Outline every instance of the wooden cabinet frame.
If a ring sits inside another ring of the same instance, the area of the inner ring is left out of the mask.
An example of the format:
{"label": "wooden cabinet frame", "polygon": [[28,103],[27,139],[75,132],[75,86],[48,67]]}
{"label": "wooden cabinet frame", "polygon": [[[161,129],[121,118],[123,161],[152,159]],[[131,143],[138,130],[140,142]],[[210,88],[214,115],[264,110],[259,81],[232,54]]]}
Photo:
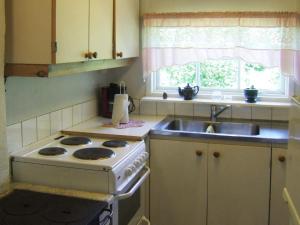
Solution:
{"label": "wooden cabinet frame", "polygon": [[[121,60],[112,60],[116,54],[116,29],[115,24],[116,12],[115,5],[117,0],[111,0],[112,6],[112,33],[108,33],[112,35],[110,44],[111,48],[111,57],[107,59],[95,60],[80,60],[75,62],[73,57],[70,62],[58,60],[57,46],[59,48],[60,43],[57,43],[57,37],[58,33],[57,28],[57,0],[23,0],[7,0],[7,13],[9,24],[8,23],[7,52],[7,63],[5,67],[5,76],[20,76],[47,77],[68,74],[70,71],[74,73],[96,70],[126,66],[132,63],[133,59],[125,58]],[[90,40],[89,33],[87,33],[87,46],[90,47]],[[25,26],[30,27],[30,32],[26,32]],[[22,29],[24,34],[24,38],[18,39],[22,34]],[[34,24],[39,24],[34,31]],[[90,11],[90,1],[87,1]],[[11,26],[14,22],[17,26]],[[86,24],[89,26],[88,30],[90,31],[90,24]],[[108,54],[106,48],[106,58]],[[43,11],[44,16],[41,16]],[[23,9],[27,10],[25,13]],[[90,22],[90,18],[87,20]],[[19,40],[20,42],[15,44]],[[26,20],[23,19],[25,16]]]}

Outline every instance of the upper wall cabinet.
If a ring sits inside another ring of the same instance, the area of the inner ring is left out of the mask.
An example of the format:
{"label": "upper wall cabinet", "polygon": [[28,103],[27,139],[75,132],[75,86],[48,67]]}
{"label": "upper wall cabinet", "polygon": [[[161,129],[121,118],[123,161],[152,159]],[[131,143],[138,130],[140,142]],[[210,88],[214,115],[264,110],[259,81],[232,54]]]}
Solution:
{"label": "upper wall cabinet", "polygon": [[49,65],[88,61],[98,59],[112,59],[113,41],[113,0],[32,0],[6,0],[7,33],[6,40],[6,61],[11,75],[22,72],[20,75],[28,75],[47,76]]}
{"label": "upper wall cabinet", "polygon": [[115,27],[114,38],[115,42],[114,51],[114,58],[124,58],[139,57],[139,0],[114,0],[115,8],[114,6],[115,12],[115,24],[114,29]]}

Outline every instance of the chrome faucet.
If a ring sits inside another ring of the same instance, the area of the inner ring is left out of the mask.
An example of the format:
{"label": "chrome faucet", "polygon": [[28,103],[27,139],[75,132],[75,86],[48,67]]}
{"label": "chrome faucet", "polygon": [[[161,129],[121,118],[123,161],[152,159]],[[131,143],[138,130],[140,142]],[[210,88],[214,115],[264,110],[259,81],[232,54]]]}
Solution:
{"label": "chrome faucet", "polygon": [[211,112],[210,116],[211,122],[216,122],[218,116],[227,109],[231,107],[231,105],[220,106],[214,105],[212,105],[210,106]]}

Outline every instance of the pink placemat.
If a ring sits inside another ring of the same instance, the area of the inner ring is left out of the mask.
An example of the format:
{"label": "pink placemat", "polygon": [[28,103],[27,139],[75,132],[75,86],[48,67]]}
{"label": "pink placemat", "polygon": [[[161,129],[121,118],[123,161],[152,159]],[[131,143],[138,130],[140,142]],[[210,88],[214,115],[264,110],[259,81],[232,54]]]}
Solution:
{"label": "pink placemat", "polygon": [[104,127],[108,127],[120,129],[132,128],[137,127],[141,127],[146,123],[143,121],[135,120],[131,120],[126,124],[119,124],[118,126],[114,126],[111,122],[109,123],[105,123],[101,126]]}

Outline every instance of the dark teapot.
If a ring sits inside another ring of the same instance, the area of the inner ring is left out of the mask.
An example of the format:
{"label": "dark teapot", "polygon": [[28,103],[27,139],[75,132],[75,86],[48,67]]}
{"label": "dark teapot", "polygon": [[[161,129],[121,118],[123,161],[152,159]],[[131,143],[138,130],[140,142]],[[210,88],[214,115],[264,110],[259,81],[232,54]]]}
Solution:
{"label": "dark teapot", "polygon": [[188,83],[187,86],[182,89],[179,86],[178,89],[179,95],[184,97],[184,100],[192,100],[194,96],[196,96],[198,94],[199,90],[199,86],[197,86],[191,87]]}

